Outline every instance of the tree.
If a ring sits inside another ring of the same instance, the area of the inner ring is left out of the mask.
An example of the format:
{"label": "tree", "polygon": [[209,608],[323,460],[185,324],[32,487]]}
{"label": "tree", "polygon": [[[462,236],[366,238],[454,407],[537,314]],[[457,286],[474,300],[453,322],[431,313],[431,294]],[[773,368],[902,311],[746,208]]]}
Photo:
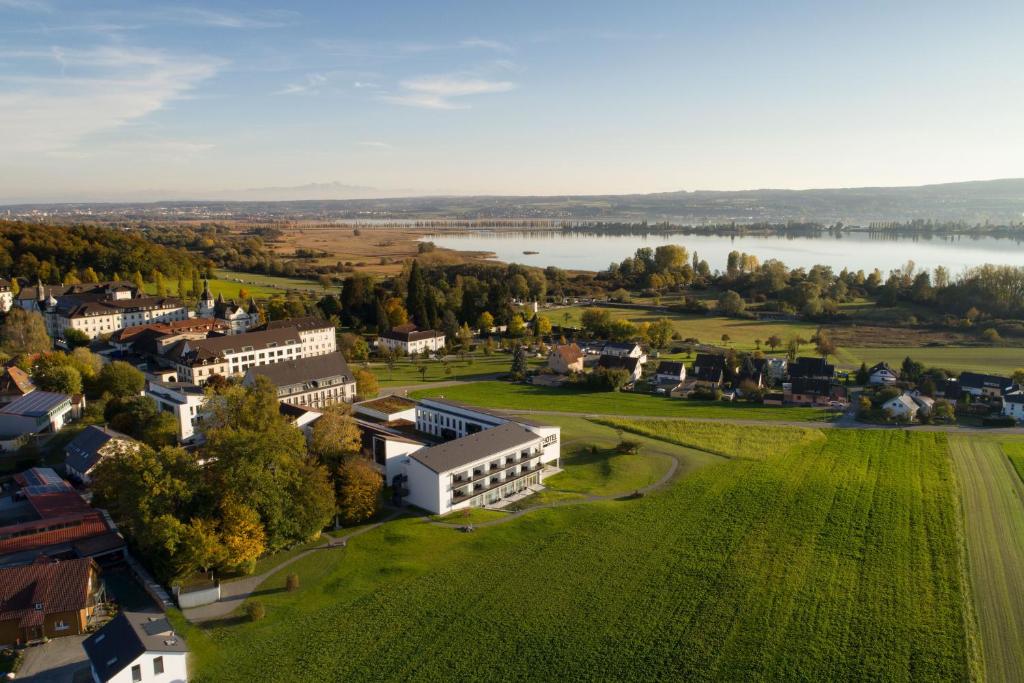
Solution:
{"label": "tree", "polygon": [[422,329],[426,329],[432,326],[428,311],[428,305],[427,301],[429,294],[428,286],[418,261],[414,259],[411,267],[407,289],[406,308],[412,316],[416,325]]}
{"label": "tree", "polygon": [[140,271],[136,270],[132,277],[132,281],[135,286],[139,292],[145,292],[145,284],[142,275]]}
{"label": "tree", "polygon": [[658,350],[664,349],[668,346],[674,332],[673,325],[669,319],[662,317],[650,325],[647,331],[647,337],[649,342],[652,347]]}
{"label": "tree", "polygon": [[361,459],[354,459],[341,466],[339,473],[339,484],[338,511],[341,522],[346,525],[358,524],[372,518],[378,510],[383,483],[381,475],[367,462]]}
{"label": "tree", "polygon": [[460,352],[463,357],[469,352],[473,339],[473,333],[468,324],[464,323],[458,328],[458,336],[460,347]]}
{"label": "tree", "polygon": [[827,360],[828,356],[833,355],[836,353],[838,347],[829,334],[822,329],[817,335],[816,340],[816,346],[815,346],[817,353]]}
{"label": "tree", "polygon": [[612,319],[611,312],[605,309],[593,308],[588,308],[583,311],[581,315],[581,325],[584,331],[597,338],[607,337],[611,325]]}
{"label": "tree", "polygon": [[76,328],[67,328],[64,333],[64,340],[68,347],[73,349],[77,348],[86,347],[90,344],[90,337],[84,332]]}
{"label": "tree", "polygon": [[767,344],[774,353],[776,348],[782,344],[782,339],[777,335],[773,334],[767,338]]}
{"label": "tree", "polygon": [[1020,384],[1024,384],[1024,368],[1017,368],[1012,372],[1011,378],[1014,383]]}
{"label": "tree", "polygon": [[489,334],[495,323],[493,315],[487,311],[480,312],[477,322],[477,326],[482,334]]}
{"label": "tree", "polygon": [[734,316],[743,313],[745,309],[745,303],[742,297],[736,292],[732,290],[727,290],[719,297],[718,304],[718,309],[726,315]]}
{"label": "tree", "polygon": [[862,362],[856,373],[856,383],[861,386],[867,385],[870,380],[870,376],[868,368],[865,362]]}
{"label": "tree", "polygon": [[510,337],[517,338],[522,337],[526,331],[526,326],[521,316],[517,314],[510,319],[508,326],[508,334]]}
{"label": "tree", "polygon": [[43,316],[36,312],[31,312],[15,307],[9,311],[0,332],[0,348],[11,356],[28,355],[48,352],[52,347],[52,343],[47,333]]}
{"label": "tree", "polygon": [[204,518],[193,518],[182,531],[180,544],[175,563],[176,573],[180,576],[186,576],[199,571],[206,572],[223,564],[226,553],[218,532],[216,520]]}
{"label": "tree", "polygon": [[125,361],[113,361],[103,367],[98,376],[97,381],[100,391],[108,393],[115,397],[126,397],[140,395],[145,385],[145,376],[137,369]]}
{"label": "tree", "polygon": [[539,336],[547,336],[551,334],[552,330],[552,324],[549,318],[545,316],[538,316],[535,318],[536,324],[536,334]]}
{"label": "tree", "polygon": [[357,384],[357,394],[362,400],[373,398],[377,396],[379,392],[379,386],[377,378],[370,370],[360,368],[352,372]]}
{"label": "tree", "polygon": [[520,381],[525,379],[528,370],[525,346],[517,345],[513,353],[513,358],[510,373],[510,378],[514,381]]}
{"label": "tree", "polygon": [[231,497],[227,497],[220,503],[221,527],[221,542],[223,550],[222,562],[225,569],[236,570],[252,574],[256,561],[265,550],[265,532],[259,516],[255,510]]}
{"label": "tree", "polygon": [[608,328],[607,335],[611,340],[619,342],[625,342],[635,337],[638,332],[637,326],[630,321],[623,318],[612,320]]}
{"label": "tree", "polygon": [[70,365],[63,362],[59,364],[50,363],[42,366],[33,373],[32,378],[38,389],[45,391],[74,395],[82,393],[82,377],[78,370]]}
{"label": "tree", "polygon": [[331,406],[323,411],[323,416],[314,423],[310,444],[310,451],[331,471],[336,471],[339,464],[359,456],[362,446],[360,430],[346,408],[341,406]]}
{"label": "tree", "polygon": [[901,371],[900,375],[902,380],[915,383],[919,381],[924,372],[925,368],[923,364],[913,360],[908,355],[903,361],[901,365]]}

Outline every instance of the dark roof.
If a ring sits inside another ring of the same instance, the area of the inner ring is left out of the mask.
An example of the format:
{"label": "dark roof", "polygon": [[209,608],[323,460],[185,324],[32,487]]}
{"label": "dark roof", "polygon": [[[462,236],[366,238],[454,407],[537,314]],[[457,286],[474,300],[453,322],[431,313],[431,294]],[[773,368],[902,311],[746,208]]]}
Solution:
{"label": "dark roof", "polygon": [[271,330],[291,327],[301,331],[316,329],[333,328],[333,324],[317,316],[304,316],[280,320],[269,321],[259,329],[267,329]]}
{"label": "dark roof", "polygon": [[887,370],[895,375],[895,372],[887,362],[881,362],[874,365],[868,369],[869,374],[873,374],[882,370]]}
{"label": "dark roof", "polygon": [[685,367],[684,363],[679,361],[661,361],[657,368],[657,374],[670,374],[676,376],[678,376]]}
{"label": "dark roof", "polygon": [[126,435],[111,429],[94,425],[90,425],[83,430],[65,446],[66,460],[66,466],[78,472],[86,473],[100,461],[99,451],[111,440],[117,439],[135,443],[134,439]]}
{"label": "dark roof", "polygon": [[395,328],[381,336],[387,338],[405,342],[410,342],[439,337],[444,336],[444,332],[436,331],[431,329],[423,330],[408,330]]}
{"label": "dark roof", "polygon": [[608,369],[622,368],[634,373],[637,367],[640,362],[640,358],[636,357],[626,357],[607,355],[602,354],[598,361],[598,366]]}
{"label": "dark roof", "polygon": [[138,657],[147,652],[182,653],[188,650],[182,635],[176,633],[165,615],[158,612],[121,612],[118,616],[84,641],[83,646],[100,680],[108,680],[134,662]]}
{"label": "dark roof", "polygon": [[70,395],[60,393],[39,391],[37,390],[16,399],[1,409],[0,413],[33,417],[39,417],[47,414],[51,410],[66,401],[70,401]]}
{"label": "dark roof", "polygon": [[834,365],[827,363],[824,358],[812,357],[799,357],[796,361],[789,364],[788,371],[791,378],[832,378],[835,373],[835,369]]}
{"label": "dark roof", "polygon": [[1003,401],[1007,403],[1024,404],[1024,392],[1018,391],[1016,392],[1010,393],[1003,396]]}
{"label": "dark roof", "polygon": [[724,370],[720,367],[704,365],[702,366],[695,366],[695,371],[693,379],[698,381],[715,383],[723,381]]}
{"label": "dark roof", "polygon": [[791,394],[816,395],[831,395],[831,381],[827,379],[805,378],[794,378],[791,383]]}
{"label": "dark roof", "polygon": [[445,472],[484,458],[537,441],[541,438],[535,433],[518,424],[510,422],[432,447],[412,453],[410,457],[414,458],[433,471],[439,473]]}
{"label": "dark roof", "polygon": [[224,357],[227,352],[235,353],[241,352],[244,347],[250,347],[255,351],[272,348],[289,343],[296,344],[300,342],[298,331],[293,327],[279,329],[254,331],[236,335],[213,336],[198,340],[182,340],[170,346],[164,355],[185,364],[203,360],[211,360]]}
{"label": "dark roof", "polygon": [[603,345],[602,349],[630,351],[634,350],[639,345],[635,342],[608,342]]}
{"label": "dark roof", "polygon": [[[76,612],[89,606],[89,578],[94,566],[93,560],[88,558],[57,561],[41,556],[30,565],[0,569],[0,622],[13,621],[23,622],[40,618],[45,614],[54,614],[62,612]],[[36,610],[36,605],[43,605],[41,610]]]}
{"label": "dark roof", "polygon": [[346,381],[354,381],[344,356],[339,352],[251,367],[246,374],[265,376],[277,387],[286,386],[341,376]]}
{"label": "dark roof", "polygon": [[693,364],[694,368],[703,368],[708,367],[715,368],[719,368],[724,371],[725,367],[725,359],[724,355],[718,354],[702,353],[698,353]]}
{"label": "dark roof", "polygon": [[1013,385],[1013,381],[1005,377],[980,373],[968,372],[964,372],[960,374],[959,382],[962,387],[967,387],[980,389],[987,388],[996,388],[1004,391]]}

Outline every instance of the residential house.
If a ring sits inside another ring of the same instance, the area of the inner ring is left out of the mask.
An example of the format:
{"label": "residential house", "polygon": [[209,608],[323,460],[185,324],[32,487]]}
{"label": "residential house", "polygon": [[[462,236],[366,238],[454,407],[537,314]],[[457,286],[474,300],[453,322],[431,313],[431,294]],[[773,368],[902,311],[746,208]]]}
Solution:
{"label": "residential house", "polygon": [[102,563],[108,559],[116,561],[123,556],[124,542],[111,519],[101,511],[91,508],[77,492],[51,468],[35,467],[15,475],[14,480],[16,487],[12,494],[0,500],[6,519],[14,521],[0,527],[0,566],[11,566],[29,563],[40,554],[59,559],[91,557]]}
{"label": "residential house", "polygon": [[898,380],[898,375],[886,362],[880,362],[873,366],[868,370],[869,380],[869,384],[874,386],[893,384]]}
{"label": "residential house", "polygon": [[722,371],[723,379],[727,368],[727,364],[725,356],[721,354],[703,353],[698,353],[693,364],[693,371],[695,375],[704,374],[712,377],[714,373],[708,374],[707,369],[716,369]]}
{"label": "residential house", "polygon": [[766,360],[765,371],[767,380],[774,385],[780,384],[787,375],[788,367],[788,360],[785,358],[769,358]]}
{"label": "residential house", "polygon": [[657,384],[668,384],[677,385],[686,379],[686,367],[684,363],[679,361],[660,361],[655,372],[654,381]]}
{"label": "residential house", "polygon": [[644,357],[628,356],[601,355],[596,366],[609,370],[614,369],[624,369],[629,375],[629,383],[636,383],[642,376]]}
{"label": "residential house", "polygon": [[916,418],[919,411],[918,403],[915,402],[909,393],[904,393],[900,395],[892,398],[882,404],[882,408],[890,418],[912,421]]}
{"label": "residential house", "polygon": [[793,379],[789,382],[783,384],[784,402],[788,404],[807,406],[827,406],[831,400],[836,400],[835,389],[829,379],[804,378],[799,377]]}
{"label": "residential house", "polygon": [[13,305],[14,298],[12,286],[11,282],[0,278],[0,312],[6,313],[10,311]]}
{"label": "residential house", "polygon": [[994,375],[970,372],[964,372],[960,374],[959,383],[962,392],[967,393],[975,397],[994,398],[1000,398],[1014,387],[1014,383],[1010,378]]}
{"label": "residential house", "polygon": [[733,386],[741,391],[743,387],[752,387],[758,389],[765,387],[765,373],[766,361],[762,358],[754,358],[750,356],[746,356],[737,371],[733,381]]}
{"label": "residential house", "polygon": [[342,402],[352,403],[356,396],[356,382],[342,354],[336,352],[327,354],[253,367],[247,371],[243,383],[247,386],[254,385],[257,377],[265,377],[276,387],[278,400],[282,402],[316,409]]}
{"label": "residential house", "polygon": [[93,680],[97,683],[184,683],[188,680],[187,645],[183,637],[174,630],[165,614],[157,612],[133,612],[123,611],[98,631],[85,640],[82,645],[90,661]]}
{"label": "residential house", "polygon": [[150,380],[146,382],[145,395],[156,403],[159,410],[172,414],[178,422],[178,440],[182,443],[188,443],[194,440],[197,428],[202,418],[202,407],[205,402],[205,392],[203,388],[188,382],[165,382]]}
{"label": "residential house", "polygon": [[0,377],[0,406],[5,405],[34,391],[36,388],[32,382],[28,373],[14,365],[3,368]]}
{"label": "residential house", "polygon": [[574,343],[573,344],[557,345],[553,346],[550,351],[548,357],[548,367],[555,372],[559,374],[565,374],[582,372],[584,368],[584,354],[578,345]]}
{"label": "residential house", "polygon": [[633,342],[608,342],[603,345],[601,349],[601,356],[608,356],[630,358],[637,358],[642,359],[641,364],[646,362],[646,356],[640,344]]}
{"label": "residential house", "polygon": [[933,411],[935,402],[932,398],[917,391],[914,391],[909,395],[918,407],[918,414],[924,416],[930,415]]}
{"label": "residential house", "polygon": [[443,349],[445,345],[445,336],[443,332],[428,329],[420,330],[415,325],[409,324],[396,327],[380,336],[376,344],[408,355],[417,353],[432,352]]}
{"label": "residential house", "polygon": [[209,288],[208,281],[204,279],[204,288],[199,298],[197,313],[199,318],[210,319],[224,323],[227,327],[230,334],[241,334],[257,327],[260,323],[260,312],[255,302],[251,297],[247,305],[236,304],[234,300],[226,300],[221,292],[215,300]]}
{"label": "residential house", "polygon": [[47,392],[37,390],[23,396],[0,408],[0,439],[9,442],[25,435],[41,433],[57,432],[70,420],[72,409],[72,397],[66,394]]}
{"label": "residential house", "polygon": [[1004,416],[1011,417],[1018,421],[1024,421],[1024,391],[1020,390],[1016,390],[1003,396],[1003,403],[1001,412]]}
{"label": "residential house", "polygon": [[293,328],[298,331],[302,356],[310,357],[334,353],[338,350],[337,343],[337,332],[335,326],[330,322],[315,316],[305,316],[268,322],[265,326],[257,329],[277,330],[275,329]]}
{"label": "residential house", "polygon": [[67,475],[87,485],[91,483],[91,474],[96,465],[103,459],[125,451],[137,449],[140,444],[133,438],[104,426],[89,425],[65,446],[65,468]]}
{"label": "residential house", "polygon": [[816,357],[799,357],[793,362],[788,364],[788,371],[790,379],[795,379],[799,378],[808,379],[826,379],[831,380],[835,374],[835,366],[831,364],[827,363],[825,359]]}
{"label": "residential house", "polygon": [[56,560],[40,554],[31,564],[0,568],[0,643],[8,647],[42,639],[84,634],[92,618],[101,588],[98,565],[90,558]]}

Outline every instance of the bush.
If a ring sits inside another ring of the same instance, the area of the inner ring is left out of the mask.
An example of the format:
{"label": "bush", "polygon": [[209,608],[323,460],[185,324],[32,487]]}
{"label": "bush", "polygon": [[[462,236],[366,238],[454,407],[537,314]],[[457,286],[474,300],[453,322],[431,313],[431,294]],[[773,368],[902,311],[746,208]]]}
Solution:
{"label": "bush", "polygon": [[642,445],[638,441],[622,440],[616,447],[616,452],[623,454],[638,454]]}
{"label": "bush", "polygon": [[245,608],[245,612],[248,618],[253,622],[262,620],[266,615],[265,607],[262,602],[256,601],[250,601]]}
{"label": "bush", "polygon": [[300,582],[298,574],[294,573],[289,573],[286,578],[286,590],[290,592],[296,591],[300,587]]}

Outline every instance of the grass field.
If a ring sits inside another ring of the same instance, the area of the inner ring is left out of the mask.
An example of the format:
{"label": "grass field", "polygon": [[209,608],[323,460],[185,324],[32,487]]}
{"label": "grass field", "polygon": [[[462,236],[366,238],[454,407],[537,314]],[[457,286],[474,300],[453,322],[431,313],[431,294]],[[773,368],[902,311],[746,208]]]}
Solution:
{"label": "grass field", "polygon": [[[227,299],[234,299],[236,303],[240,301],[239,292],[242,287],[248,290],[249,294],[257,299],[267,299],[274,295],[283,294],[284,291],[264,286],[241,284],[225,279],[214,278],[209,280],[210,292],[215,296],[222,295]],[[156,294],[156,283],[146,283],[145,288],[148,294]],[[177,281],[168,281],[167,286],[172,293],[176,294]],[[186,285],[191,286],[190,282]]]}
{"label": "grass field", "polygon": [[[997,440],[980,437],[951,437],[949,443],[961,490],[972,593],[980,632],[987,680],[995,681],[1024,680],[1024,593],[1021,588],[1024,584],[1024,484],[1015,473]],[[1013,444],[1019,448],[1020,440]]]}
{"label": "grass field", "polygon": [[608,392],[596,392],[491,381],[417,390],[409,394],[415,398],[439,396],[483,407],[517,410],[536,410],[607,415],[741,419],[775,421],[825,421],[831,417],[821,409],[795,407],[767,407],[755,404],[682,400],[643,394]]}
{"label": "grass field", "polygon": [[862,361],[870,366],[884,360],[897,367],[907,355],[927,366],[941,367],[956,371],[969,370],[1006,375],[1011,374],[1015,368],[1024,367],[1024,348],[992,347],[874,347],[852,348],[840,347],[835,358],[839,365],[848,368],[857,368]]}
{"label": "grass field", "polygon": [[[814,323],[757,321],[743,320],[714,316],[677,314],[624,307],[605,307],[600,309],[610,311],[614,319],[624,318],[634,322],[652,322],[662,317],[669,318],[682,339],[695,338],[705,344],[722,345],[721,335],[728,334],[730,338],[729,346],[741,350],[754,350],[757,338],[764,341],[774,334],[785,340],[797,335],[808,339],[815,334],[817,327]],[[548,310],[541,314],[549,316],[553,324],[579,327],[582,313],[586,307],[573,306]],[[779,352],[784,352],[784,346]]]}
{"label": "grass field", "polygon": [[[760,460],[734,459],[695,471],[661,493],[630,501],[613,501],[540,511],[469,535],[403,518],[364,535],[336,553],[313,553],[271,578],[260,590],[268,616],[258,623],[235,619],[185,631],[194,655],[193,680],[553,680],[962,680],[970,676],[959,569],[955,494],[944,435],[890,431],[831,430],[822,438]],[[281,590],[287,573],[299,573],[303,587],[293,594]]]}
{"label": "grass field", "polygon": [[[311,280],[273,276],[254,273],[223,270],[216,270],[215,274],[220,281],[229,283],[234,287],[237,294],[237,288],[243,285],[251,291],[255,288],[265,291],[281,294],[288,290],[295,290],[310,291],[320,296],[324,291],[320,284]],[[341,284],[332,289],[336,295]],[[241,284],[235,280],[242,280]]]}
{"label": "grass field", "polygon": [[1007,440],[1002,443],[1002,448],[1020,478],[1024,483],[1024,440],[1013,439],[1015,440]]}
{"label": "grass field", "polygon": [[[468,355],[466,360],[453,359],[446,362],[434,360],[422,361],[423,367],[427,368],[424,376],[419,371],[420,365],[407,358],[397,359],[393,369],[389,370],[385,363],[371,361],[367,366],[377,377],[380,385],[386,387],[405,386],[453,380],[473,380],[483,376],[490,376],[509,373],[513,356],[509,353],[495,353],[489,357],[480,353]],[[544,359],[529,358],[528,367],[539,367],[545,363]]]}

